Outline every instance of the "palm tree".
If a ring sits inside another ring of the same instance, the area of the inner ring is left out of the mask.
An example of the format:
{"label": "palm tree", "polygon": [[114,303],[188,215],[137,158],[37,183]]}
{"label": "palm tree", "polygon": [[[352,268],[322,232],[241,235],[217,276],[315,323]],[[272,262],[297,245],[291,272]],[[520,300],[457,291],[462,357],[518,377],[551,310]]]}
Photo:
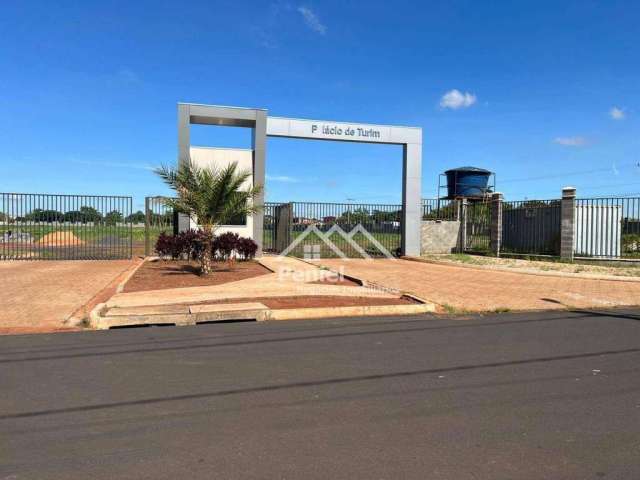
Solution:
{"label": "palm tree", "polygon": [[177,198],[166,199],[165,204],[176,211],[185,214],[197,221],[203,233],[203,247],[200,252],[201,274],[208,275],[211,271],[212,249],[213,235],[216,227],[228,223],[234,218],[251,215],[258,212],[262,206],[255,205],[254,201],[262,191],[262,185],[256,185],[243,189],[243,185],[251,176],[250,171],[238,171],[237,163],[232,163],[223,168],[212,167],[206,168],[199,167],[188,160],[180,164],[177,168],[162,166],[154,170],[160,176],[165,183],[177,193]]}

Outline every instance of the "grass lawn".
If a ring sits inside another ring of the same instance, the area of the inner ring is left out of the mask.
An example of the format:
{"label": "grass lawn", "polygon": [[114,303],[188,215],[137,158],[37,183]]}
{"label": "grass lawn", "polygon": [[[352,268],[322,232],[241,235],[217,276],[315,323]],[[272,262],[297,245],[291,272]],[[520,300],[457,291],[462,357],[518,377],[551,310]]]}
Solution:
{"label": "grass lawn", "polygon": [[83,225],[79,224],[47,225],[21,225],[4,225],[0,226],[0,236],[9,231],[16,233],[27,233],[31,235],[34,241],[38,241],[47,234],[54,232],[72,232],[78,238],[86,242],[92,242],[101,239],[106,236],[112,236],[120,238],[129,238],[130,231],[133,230],[133,237],[135,241],[139,237],[144,241],[144,228],[138,227],[132,230],[130,226],[110,225]]}
{"label": "grass lawn", "polygon": [[631,276],[640,277],[640,264],[623,265],[607,263],[595,264],[587,264],[562,261],[558,259],[543,259],[535,260],[515,258],[500,258],[477,255],[463,254],[452,254],[448,255],[422,255],[423,258],[442,262],[453,263],[458,263],[489,267],[507,268],[516,270],[521,269],[531,270],[543,272],[550,271],[556,271],[568,273],[580,273],[596,275]]}

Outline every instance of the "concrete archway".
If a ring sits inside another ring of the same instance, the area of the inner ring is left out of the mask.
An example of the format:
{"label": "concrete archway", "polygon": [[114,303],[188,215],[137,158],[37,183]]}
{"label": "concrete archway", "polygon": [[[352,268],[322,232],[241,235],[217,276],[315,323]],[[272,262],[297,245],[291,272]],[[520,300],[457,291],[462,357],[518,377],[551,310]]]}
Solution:
{"label": "concrete archway", "polygon": [[[321,140],[390,144],[403,145],[402,200],[402,236],[401,245],[402,253],[406,255],[420,255],[421,200],[422,129],[418,127],[407,127],[274,117],[268,117],[266,109],[259,109],[184,103],[178,103],[178,162],[192,158],[192,147],[190,141],[190,124],[197,124],[244,127],[252,129],[252,145],[250,151],[254,184],[265,184],[266,142],[267,136]],[[254,216],[251,220],[252,237],[259,244],[259,255],[262,251],[263,231],[263,212]],[[259,198],[258,202],[263,203],[265,198]]]}

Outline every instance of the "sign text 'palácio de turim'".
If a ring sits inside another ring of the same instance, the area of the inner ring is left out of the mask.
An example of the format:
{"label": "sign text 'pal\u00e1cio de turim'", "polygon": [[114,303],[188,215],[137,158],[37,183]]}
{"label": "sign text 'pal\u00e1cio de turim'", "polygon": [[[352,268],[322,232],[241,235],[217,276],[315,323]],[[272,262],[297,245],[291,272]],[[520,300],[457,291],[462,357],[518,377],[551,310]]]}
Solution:
{"label": "sign text 'pal\u00e1cio de turim'", "polygon": [[266,132],[268,136],[330,140],[373,143],[408,144],[421,144],[422,140],[421,130],[417,128],[405,127],[397,127],[385,125],[365,124],[316,120],[294,119],[279,117],[268,117]]}
{"label": "sign text 'pal\u00e1cio de turim'", "polygon": [[311,124],[311,134],[314,135],[321,133],[322,135],[340,137],[338,138],[351,137],[365,139],[380,139],[381,135],[380,131],[372,128],[368,128],[345,126],[326,124],[317,124]]}

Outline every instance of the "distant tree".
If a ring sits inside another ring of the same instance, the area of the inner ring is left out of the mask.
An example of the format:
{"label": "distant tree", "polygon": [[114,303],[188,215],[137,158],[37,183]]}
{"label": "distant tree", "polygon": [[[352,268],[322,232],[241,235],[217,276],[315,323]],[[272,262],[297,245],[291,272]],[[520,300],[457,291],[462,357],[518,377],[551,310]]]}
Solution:
{"label": "distant tree", "polygon": [[122,223],[123,221],[123,216],[120,212],[116,210],[112,210],[105,215],[104,220],[105,224],[108,225],[115,225],[118,223]]}
{"label": "distant tree", "polygon": [[361,223],[368,223],[372,221],[372,217],[369,211],[366,208],[360,207],[353,210],[348,210],[342,213],[339,218],[338,223],[356,224]]}
{"label": "distant tree", "polygon": [[138,211],[129,215],[124,220],[128,223],[145,223],[146,218],[144,212],[140,210],[138,210]]}
{"label": "distant tree", "polygon": [[63,221],[69,223],[77,223],[82,222],[83,215],[82,212],[75,210],[71,211],[68,211],[64,213],[63,217]]}
{"label": "distant tree", "polygon": [[87,206],[83,206],[80,208],[80,212],[82,215],[81,221],[84,223],[89,222],[93,222],[97,223],[102,221],[102,216],[95,208]]}
{"label": "distant tree", "polygon": [[152,212],[150,216],[150,221],[151,225],[156,226],[163,226],[172,225],[173,221],[173,211],[170,209],[162,213],[156,213]]}
{"label": "distant tree", "polygon": [[401,211],[391,211],[373,210],[372,215],[374,221],[378,222],[382,222],[399,221],[401,217]]}
{"label": "distant tree", "polygon": [[457,218],[457,209],[458,207],[456,202],[452,201],[447,203],[443,202],[441,203],[439,209],[437,204],[435,205],[431,204],[423,206],[423,220],[434,220],[451,219],[453,220]]}
{"label": "distant tree", "polygon": [[93,207],[84,206],[77,210],[71,210],[64,213],[62,217],[62,221],[70,223],[84,223],[91,222],[98,223],[102,221],[102,215]]}
{"label": "distant tree", "polygon": [[7,221],[8,221],[8,217],[5,213],[0,211],[0,221],[4,222]]}
{"label": "distant tree", "polygon": [[25,216],[26,221],[41,222],[49,222],[47,223],[56,222],[62,222],[64,217],[62,213],[55,210],[45,210],[37,208],[33,210]]}

